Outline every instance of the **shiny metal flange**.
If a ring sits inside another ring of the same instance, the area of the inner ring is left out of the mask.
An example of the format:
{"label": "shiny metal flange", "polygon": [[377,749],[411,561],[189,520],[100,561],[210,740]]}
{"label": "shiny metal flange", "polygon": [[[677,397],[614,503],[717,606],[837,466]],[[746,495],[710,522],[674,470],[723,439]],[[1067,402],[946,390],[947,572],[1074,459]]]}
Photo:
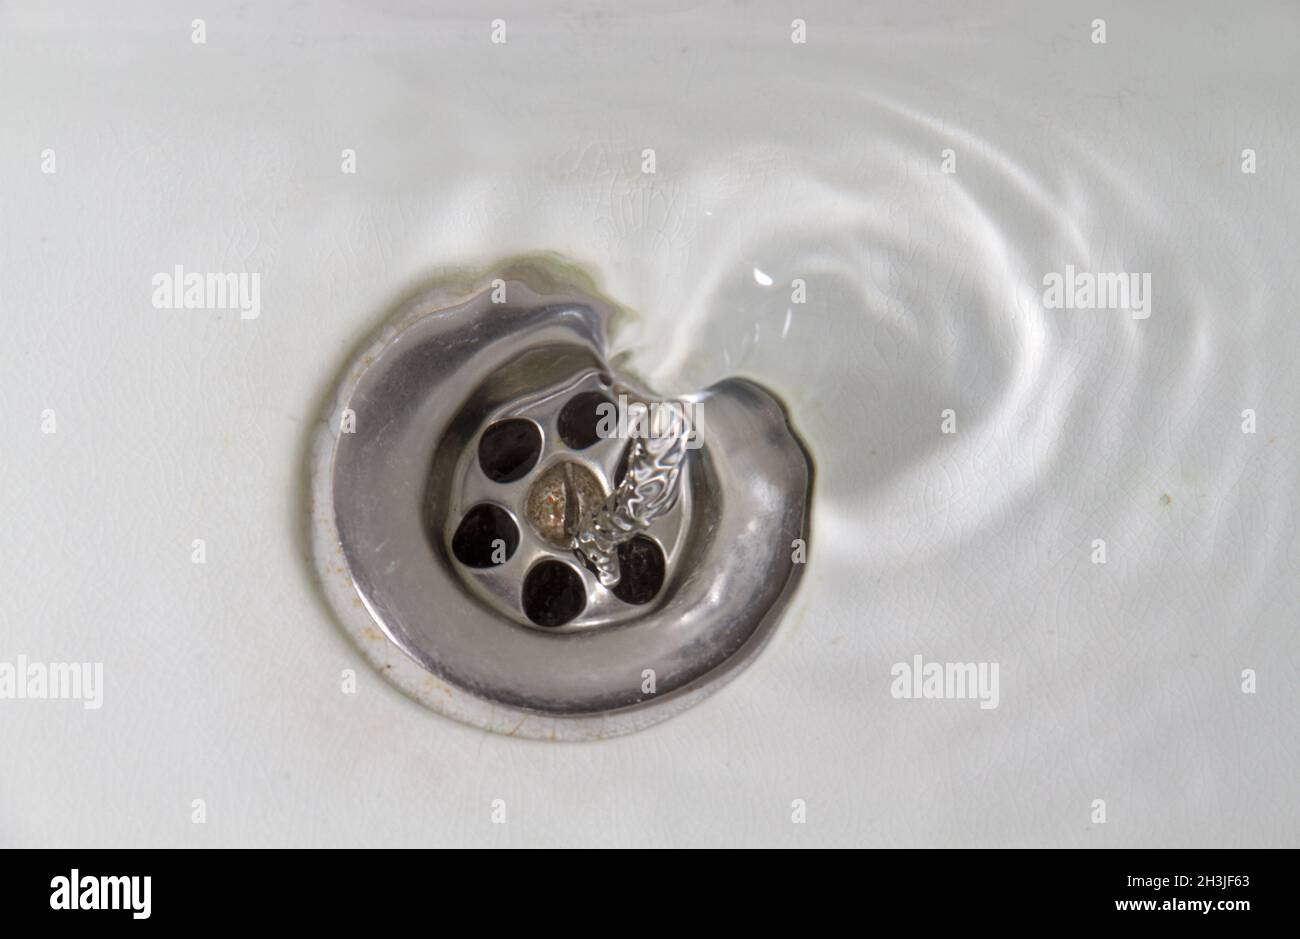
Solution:
{"label": "shiny metal flange", "polygon": [[659,455],[669,472],[641,472],[629,435],[591,432],[592,403],[651,407],[658,399],[608,363],[607,331],[618,314],[611,304],[525,269],[478,291],[429,290],[408,302],[350,364],[313,442],[311,536],[319,575],[332,607],[355,641],[388,679],[435,711],[492,731],[544,739],[596,739],[634,731],[677,713],[723,685],[757,654],[771,634],[802,573],[794,543],[806,539],[812,468],[778,401],[753,382],[731,378],[674,404],[699,417],[689,447],[670,440]]}

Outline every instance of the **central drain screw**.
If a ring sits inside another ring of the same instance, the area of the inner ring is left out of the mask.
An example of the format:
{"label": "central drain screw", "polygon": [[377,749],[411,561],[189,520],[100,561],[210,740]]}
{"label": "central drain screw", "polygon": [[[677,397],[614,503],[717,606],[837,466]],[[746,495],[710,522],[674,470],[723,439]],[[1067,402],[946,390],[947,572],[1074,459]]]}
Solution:
{"label": "central drain screw", "polygon": [[570,547],[585,518],[590,516],[604,501],[605,493],[602,485],[590,470],[572,461],[563,461],[552,466],[539,476],[529,491],[525,506],[525,515],[528,522],[540,538],[553,547],[564,550]]}

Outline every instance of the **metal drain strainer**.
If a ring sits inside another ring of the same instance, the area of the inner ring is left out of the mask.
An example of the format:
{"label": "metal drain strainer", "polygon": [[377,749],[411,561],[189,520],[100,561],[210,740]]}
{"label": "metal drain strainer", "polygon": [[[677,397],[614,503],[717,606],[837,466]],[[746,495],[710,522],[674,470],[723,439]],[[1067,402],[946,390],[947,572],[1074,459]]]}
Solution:
{"label": "metal drain strainer", "polygon": [[770,634],[801,572],[811,478],[810,465],[779,404],[756,384],[732,378],[685,399],[661,400],[610,366],[605,337],[616,311],[597,298],[526,271],[469,296],[436,289],[411,300],[349,367],[314,443],[312,526],[316,560],[330,604],[366,654],[393,683],[436,711],[493,731],[549,739],[591,739],[626,733],[662,720],[717,689],[756,654]]}
{"label": "metal drain strainer", "polygon": [[[636,618],[662,593],[669,575],[680,566],[688,548],[692,498],[687,454],[694,441],[665,423],[658,438],[633,433],[657,429],[646,425],[649,414],[662,414],[679,403],[648,401],[629,386],[613,383],[609,375],[589,368],[493,409],[467,448],[457,439],[447,461],[458,456],[451,475],[434,474],[429,485],[428,528],[449,546],[454,569],[472,592],[510,620],[548,630],[588,629]],[[609,551],[605,565],[585,545],[598,536],[596,521],[616,510],[620,498],[660,510],[652,514],[642,511]],[[660,438],[675,458],[669,472],[656,474],[646,460],[632,460]],[[646,468],[637,480],[637,463]]]}

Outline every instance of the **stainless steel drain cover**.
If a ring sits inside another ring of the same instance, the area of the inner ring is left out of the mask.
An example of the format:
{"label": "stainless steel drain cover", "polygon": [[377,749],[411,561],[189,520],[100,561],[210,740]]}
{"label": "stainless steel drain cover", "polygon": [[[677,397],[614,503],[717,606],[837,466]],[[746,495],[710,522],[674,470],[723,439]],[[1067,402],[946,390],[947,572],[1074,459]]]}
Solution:
{"label": "stainless steel drain cover", "polygon": [[752,382],[732,378],[692,396],[662,401],[607,361],[607,331],[618,314],[607,302],[527,268],[499,278],[477,292],[434,289],[408,302],[347,368],[330,411],[317,431],[312,454],[312,531],[316,563],[331,606],[360,647],[391,682],[436,711],[492,731],[546,739],[593,739],[626,733],[665,719],[720,687],[754,657],[770,635],[801,573],[811,481],[810,463],[777,401]]}

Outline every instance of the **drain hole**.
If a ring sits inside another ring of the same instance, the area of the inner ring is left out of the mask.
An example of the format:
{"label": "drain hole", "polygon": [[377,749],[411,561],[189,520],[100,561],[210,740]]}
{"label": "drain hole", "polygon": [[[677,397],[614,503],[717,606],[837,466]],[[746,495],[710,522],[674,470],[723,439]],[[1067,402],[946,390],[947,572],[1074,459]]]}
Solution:
{"label": "drain hole", "polygon": [[528,573],[524,581],[522,593],[522,604],[524,611],[531,621],[543,627],[557,627],[569,622],[582,612],[586,604],[586,596],[582,580],[578,573],[569,565],[553,560],[545,560],[534,566]]}
{"label": "drain hole", "polygon": [[633,444],[629,442],[623,451],[616,469],[613,482],[614,488],[617,488],[623,481],[627,473]]}
{"label": "drain hole", "polygon": [[621,574],[620,580],[611,590],[616,596],[628,604],[646,604],[656,596],[664,582],[666,566],[663,552],[657,543],[649,537],[639,535],[620,545],[618,551]]}
{"label": "drain hole", "polygon": [[541,453],[542,440],[540,431],[534,423],[528,420],[515,418],[499,421],[488,427],[480,439],[478,453],[480,466],[485,475],[494,482],[504,483],[518,480],[528,473],[536,463]]}
{"label": "drain hole", "polygon": [[603,404],[613,407],[613,402],[600,392],[584,392],[574,396],[564,407],[559,414],[557,425],[559,435],[566,445],[576,450],[582,450],[594,444],[600,437],[598,427],[603,416],[597,409]]}
{"label": "drain hole", "polygon": [[452,539],[452,552],[461,563],[474,568],[484,568],[503,563],[513,555],[519,543],[518,528],[509,514],[500,507],[486,503],[480,503],[469,510],[460,523]]}

